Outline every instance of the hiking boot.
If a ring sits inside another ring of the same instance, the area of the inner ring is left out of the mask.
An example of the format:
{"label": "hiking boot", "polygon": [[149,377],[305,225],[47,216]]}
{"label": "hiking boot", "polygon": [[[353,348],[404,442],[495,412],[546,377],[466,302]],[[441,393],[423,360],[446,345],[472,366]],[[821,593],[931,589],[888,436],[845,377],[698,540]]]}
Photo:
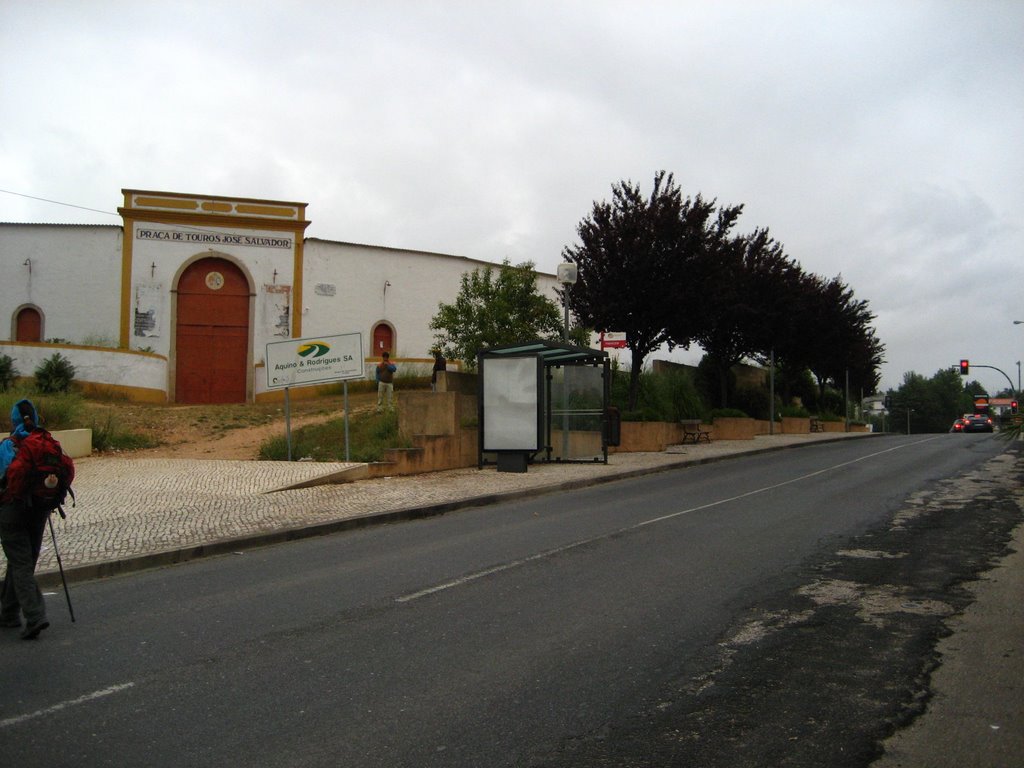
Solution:
{"label": "hiking boot", "polygon": [[0,617],[0,628],[21,628],[21,620],[16,614],[15,616],[5,617]]}
{"label": "hiking boot", "polygon": [[21,633],[21,638],[25,640],[37,638],[41,631],[49,627],[49,623],[45,618],[34,622],[30,622]]}

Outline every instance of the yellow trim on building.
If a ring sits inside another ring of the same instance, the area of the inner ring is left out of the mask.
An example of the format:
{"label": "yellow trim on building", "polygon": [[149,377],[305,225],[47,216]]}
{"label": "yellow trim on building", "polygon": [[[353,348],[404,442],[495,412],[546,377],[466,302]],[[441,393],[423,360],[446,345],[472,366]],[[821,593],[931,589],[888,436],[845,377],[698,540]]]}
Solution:
{"label": "yellow trim on building", "polygon": [[273,220],[287,219],[295,223],[305,222],[306,203],[242,198],[124,189],[124,209],[142,211],[152,214],[159,212],[168,213],[182,211],[194,211],[201,214],[203,220],[207,221],[206,215],[220,215],[234,219],[250,217],[263,217]]}
{"label": "yellow trim on building", "polygon": [[202,203],[201,207],[204,211],[211,212],[228,213],[232,211],[232,207],[231,204],[207,201]]}
{"label": "yellow trim on building", "polygon": [[235,205],[235,210],[239,213],[243,214],[260,215],[295,218],[298,213],[292,208],[244,204]]}
{"label": "yellow trim on building", "polygon": [[143,197],[137,197],[134,201],[135,206],[165,208],[194,210],[199,207],[198,201],[167,198]]}

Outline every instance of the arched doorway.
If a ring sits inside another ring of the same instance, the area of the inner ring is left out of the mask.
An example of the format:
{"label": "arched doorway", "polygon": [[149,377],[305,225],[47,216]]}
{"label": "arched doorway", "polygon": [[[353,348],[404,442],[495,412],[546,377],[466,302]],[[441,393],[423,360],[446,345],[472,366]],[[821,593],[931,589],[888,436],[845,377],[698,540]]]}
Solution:
{"label": "arched doorway", "polygon": [[247,398],[250,290],[247,278],[236,265],[223,258],[205,258],[186,267],[179,280],[177,294],[175,360],[175,401],[182,403],[226,403],[245,402]]}
{"label": "arched doorway", "polygon": [[374,328],[372,334],[372,356],[379,356],[386,351],[390,353],[394,351],[394,333],[392,327],[384,323],[379,323]]}
{"label": "arched doorway", "polygon": [[31,342],[42,342],[42,316],[38,309],[30,306],[26,306],[19,309],[16,314],[15,323],[15,334],[14,338],[16,341]]}

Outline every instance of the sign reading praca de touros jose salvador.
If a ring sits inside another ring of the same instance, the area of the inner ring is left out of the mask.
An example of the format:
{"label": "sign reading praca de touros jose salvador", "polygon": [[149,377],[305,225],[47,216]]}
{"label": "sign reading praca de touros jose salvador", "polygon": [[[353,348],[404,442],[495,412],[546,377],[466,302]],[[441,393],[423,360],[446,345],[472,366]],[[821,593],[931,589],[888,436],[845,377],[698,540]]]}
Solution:
{"label": "sign reading praca de touros jose salvador", "polygon": [[361,333],[314,337],[267,343],[266,350],[267,387],[273,389],[325,383],[350,379],[359,379],[365,376],[362,346]]}

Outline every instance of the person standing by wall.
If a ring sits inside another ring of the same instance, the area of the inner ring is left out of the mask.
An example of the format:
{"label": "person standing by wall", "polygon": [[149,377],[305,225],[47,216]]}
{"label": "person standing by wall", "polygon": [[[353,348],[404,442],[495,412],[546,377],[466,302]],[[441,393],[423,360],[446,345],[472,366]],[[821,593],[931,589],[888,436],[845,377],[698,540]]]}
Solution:
{"label": "person standing by wall", "polygon": [[377,412],[381,411],[386,400],[386,409],[391,410],[393,406],[393,389],[394,375],[397,369],[396,365],[391,363],[389,352],[382,352],[382,360],[376,367],[376,373],[375,375],[378,387]]}
{"label": "person standing by wall", "polygon": [[447,366],[447,362],[439,348],[434,348],[432,351],[434,358],[431,381],[431,390],[435,393],[437,390],[437,383],[438,373],[446,371]]}

